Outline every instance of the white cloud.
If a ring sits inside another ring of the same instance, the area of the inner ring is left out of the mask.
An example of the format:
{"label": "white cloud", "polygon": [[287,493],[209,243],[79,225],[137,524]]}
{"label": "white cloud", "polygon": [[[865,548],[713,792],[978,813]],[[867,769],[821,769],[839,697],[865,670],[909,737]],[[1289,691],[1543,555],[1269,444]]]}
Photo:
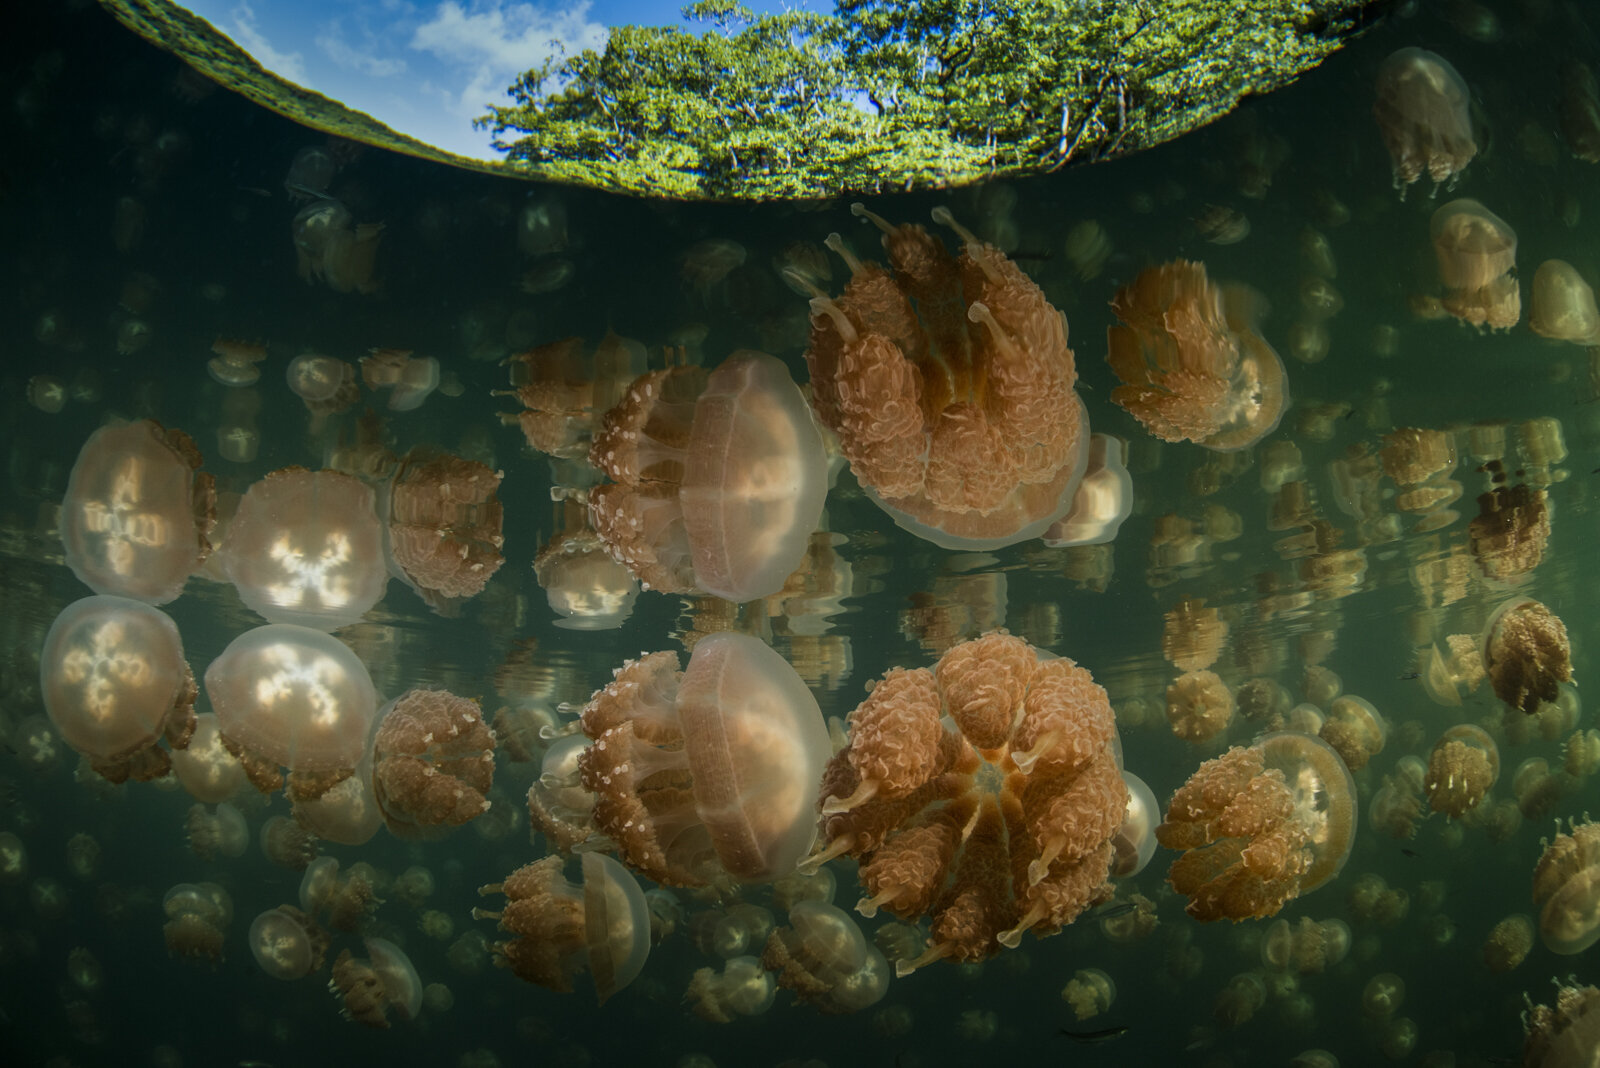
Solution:
{"label": "white cloud", "polygon": [[282,53],[274,49],[257,27],[255,13],[249,4],[241,2],[231,11],[232,21],[230,32],[235,41],[264,67],[289,81],[304,84],[306,75],[303,59],[299,52]]}
{"label": "white cloud", "polygon": [[405,59],[397,57],[380,57],[370,51],[363,51],[346,42],[339,22],[335,20],[325,26],[315,39],[316,44],[328,58],[341,67],[371,77],[395,77],[407,70]]}

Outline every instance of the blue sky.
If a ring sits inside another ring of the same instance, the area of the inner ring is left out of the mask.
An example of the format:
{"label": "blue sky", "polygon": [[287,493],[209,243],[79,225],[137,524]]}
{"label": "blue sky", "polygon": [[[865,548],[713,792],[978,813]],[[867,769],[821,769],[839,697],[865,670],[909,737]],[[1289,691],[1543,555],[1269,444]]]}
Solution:
{"label": "blue sky", "polygon": [[[462,155],[496,159],[487,132],[473,131],[470,120],[486,112],[488,104],[507,102],[504,91],[520,73],[551,53],[553,40],[570,52],[603,47],[609,25],[636,23],[666,25],[679,23],[681,3],[662,0],[433,0],[179,0],[280,75],[372,115],[398,130]],[[794,7],[831,11],[830,0],[743,0],[757,13]]]}

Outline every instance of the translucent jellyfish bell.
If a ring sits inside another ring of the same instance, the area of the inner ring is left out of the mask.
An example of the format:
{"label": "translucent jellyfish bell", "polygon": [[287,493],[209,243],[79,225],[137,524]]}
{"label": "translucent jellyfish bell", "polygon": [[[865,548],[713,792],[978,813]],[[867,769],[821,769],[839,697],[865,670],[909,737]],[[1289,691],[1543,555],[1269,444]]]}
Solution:
{"label": "translucent jellyfish bell", "polygon": [[247,939],[254,957],[263,972],[276,979],[291,980],[301,978],[310,972],[316,957],[312,936],[303,920],[283,909],[270,909],[258,915],[251,924]]}
{"label": "translucent jellyfish bell", "polygon": [[633,981],[642,969],[650,947],[650,916],[643,892],[635,878],[613,859],[602,854],[590,852],[582,855],[585,937],[590,970],[600,1004]]}

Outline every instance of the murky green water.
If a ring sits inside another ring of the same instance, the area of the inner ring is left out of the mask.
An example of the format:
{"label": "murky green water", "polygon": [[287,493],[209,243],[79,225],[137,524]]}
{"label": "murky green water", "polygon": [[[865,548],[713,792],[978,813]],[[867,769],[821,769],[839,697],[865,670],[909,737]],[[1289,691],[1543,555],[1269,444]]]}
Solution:
{"label": "murky green water", "polygon": [[[707,365],[745,346],[779,355],[804,382],[807,307],[772,266],[789,244],[842,232],[860,251],[875,245],[845,206],[686,207],[543,189],[353,151],[329,188],[360,222],[384,222],[370,294],[340,293],[298,277],[284,177],[296,152],[323,139],[190,80],[92,7],[37,13],[5,46],[4,309],[3,681],[0,827],[25,843],[27,873],[0,886],[0,1045],[28,1064],[671,1064],[696,1053],[718,1064],[938,1065],[989,1062],[1280,1064],[1319,1046],[1347,1065],[1401,1062],[1497,1065],[1520,1056],[1522,992],[1546,999],[1552,974],[1593,981],[1589,954],[1560,958],[1539,945],[1509,974],[1488,971],[1480,947],[1498,919],[1533,910],[1530,875],[1553,820],[1599,810],[1592,779],[1568,778],[1513,821],[1425,819],[1412,839],[1394,839],[1367,822],[1371,798],[1404,755],[1423,757],[1453,724],[1482,724],[1498,742],[1501,775],[1482,811],[1519,803],[1512,781],[1526,759],[1561,766],[1564,741],[1590,714],[1533,731],[1483,686],[1444,708],[1413,677],[1419,648],[1478,631],[1511,592],[1541,599],[1566,622],[1577,681],[1589,678],[1597,407],[1583,346],[1543,340],[1528,330],[1529,281],[1540,262],[1561,257],[1593,283],[1600,182],[1560,139],[1561,61],[1600,59],[1578,6],[1506,3],[1493,41],[1449,3],[1389,22],[1294,87],[1196,135],[1140,157],[1037,181],[871,205],[894,220],[924,220],[935,203],[1012,252],[1066,316],[1093,428],[1129,439],[1135,511],[1109,549],[1049,550],[1035,542],[980,555],[940,550],[897,529],[844,473],[828,496],[826,523],[850,591],[820,622],[749,607],[731,624],[763,636],[802,670],[825,715],[844,718],[888,667],[930,665],[949,644],[999,626],[1090,668],[1117,708],[1126,764],[1165,801],[1201,762],[1260,729],[1243,719],[1205,746],[1174,738],[1161,711],[1175,670],[1162,656],[1163,616],[1184,596],[1204,598],[1231,626],[1215,670],[1233,687],[1267,676],[1300,701],[1320,666],[1389,719],[1388,743],[1356,777],[1363,822],[1343,874],[1280,914],[1349,923],[1351,951],[1327,972],[1278,982],[1250,1020],[1228,1027],[1213,1010],[1237,974],[1261,970],[1262,923],[1198,925],[1164,882],[1169,851],[1118,890],[1151,898],[1161,923],[1143,940],[1116,943],[1089,920],[978,965],[936,964],[893,984],[879,1005],[851,1017],[823,1016],[784,993],[766,1014],[717,1027],[689,1015],[681,995],[705,958],[682,931],[654,949],[639,980],[599,1011],[588,991],[558,997],[494,968],[471,936],[477,888],[544,854],[522,802],[537,765],[498,759],[490,813],[440,840],[325,847],[345,864],[364,859],[391,879],[413,865],[430,869],[436,889],[419,905],[384,886],[368,932],[401,943],[425,982],[447,986],[454,1004],[380,1033],[343,1021],[321,975],[280,983],[259,971],[244,940],[252,916],[296,898],[300,877],[250,847],[241,857],[204,861],[185,844],[190,798],[172,783],[105,785],[48,731],[38,687],[38,649],[55,614],[88,592],[64,565],[55,519],[78,448],[107,419],[151,418],[192,434],[225,502],[280,466],[320,466],[365,423],[393,453],[436,446],[503,470],[505,562],[482,594],[445,619],[397,580],[361,623],[341,631],[386,697],[426,684],[483,700],[485,713],[582,703],[624,659],[730,623],[731,607],[645,592],[619,630],[559,630],[530,564],[557,528],[551,466],[504,423],[507,355],[568,336],[639,338],[658,367],[665,347],[693,336]],[[1261,330],[1285,358],[1294,405],[1264,445],[1227,455],[1157,442],[1109,399],[1116,382],[1104,360],[1111,295],[1144,268],[1181,256],[1261,291],[1272,308]],[[1447,55],[1472,89],[1480,152],[1451,195],[1477,198],[1517,230],[1523,322],[1500,335],[1417,317],[1414,298],[1439,295],[1425,181],[1400,199],[1372,115],[1372,82],[1382,57],[1407,44]],[[310,350],[353,362],[376,347],[437,357],[447,385],[413,412],[390,413],[376,392],[319,431],[282,376],[291,357]],[[1338,486],[1402,426],[1447,431],[1456,446],[1459,518],[1427,533],[1381,475],[1360,501]],[[1542,564],[1516,585],[1489,581],[1469,552],[1468,523],[1496,476],[1548,491],[1552,530]],[[160,897],[174,883],[220,883],[233,899],[223,961],[212,969],[167,954]],[[196,576],[169,606],[197,674],[257,619],[227,583]],[[1327,238],[1344,307],[1326,321],[1327,358],[1295,360],[1309,227]],[[527,293],[523,277],[552,265],[518,250],[521,219],[556,202],[566,214],[571,280],[555,291]],[[1276,525],[1266,457],[1283,441],[1298,447],[1315,515]],[[216,337],[266,342],[259,384],[229,390],[206,373]],[[1384,971],[1402,977],[1415,1048],[1395,1049],[1395,1024],[1363,1013],[1362,987]],[[1108,1012],[1080,1025],[1058,992],[1085,967],[1109,973],[1118,992]],[[743,265],[701,285],[685,276],[685,253],[714,238],[743,246]],[[1403,916],[1366,919],[1348,891],[1370,872],[1407,895]],[[1221,246],[1195,232],[1208,204],[1243,212],[1249,236]],[[1110,252],[1092,273],[1067,253],[1068,233],[1089,220],[1102,228]],[[56,413],[28,401],[35,376],[59,379],[67,398]],[[254,832],[287,802],[252,795],[236,800]],[[1127,1027],[1112,1042],[1080,1046],[1059,1028]],[[857,900],[853,864],[834,862],[842,907]],[[1422,575],[1453,560],[1455,588],[1429,588]],[[420,930],[426,909],[450,918],[447,938]],[[258,437],[252,458],[224,458]]]}

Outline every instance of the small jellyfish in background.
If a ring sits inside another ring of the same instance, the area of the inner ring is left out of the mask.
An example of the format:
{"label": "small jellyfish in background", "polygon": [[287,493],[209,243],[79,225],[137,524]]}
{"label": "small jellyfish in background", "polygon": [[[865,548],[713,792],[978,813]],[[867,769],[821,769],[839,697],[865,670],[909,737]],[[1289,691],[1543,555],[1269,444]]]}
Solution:
{"label": "small jellyfish in background", "polygon": [[811,405],[818,419],[838,435],[841,449],[862,487],[902,528],[945,548],[994,549],[1040,535],[1070,508],[1087,460],[1089,432],[1086,412],[1074,389],[1078,376],[1064,317],[1005,254],[959,226],[946,208],[935,208],[933,218],[954,230],[964,245],[956,258],[919,224],[893,225],[857,204],[851,210],[880,228],[892,270],[855,257],[836,234],[826,242],[850,266],[851,278],[837,299],[814,289],[806,358],[811,377]]}
{"label": "small jellyfish in background", "polygon": [[1474,199],[1458,199],[1441,206],[1431,217],[1430,230],[1441,282],[1446,291],[1442,304],[1445,311],[1468,325],[1496,330],[1513,328],[1521,318],[1521,294],[1514,270],[1518,236],[1509,224]]}
{"label": "small jellyfish in background", "polygon": [[238,760],[223,745],[215,713],[208,712],[196,714],[196,725],[187,747],[171,754],[172,767],[180,784],[195,800],[208,804],[226,801],[246,786],[248,781]]}
{"label": "small jellyfish in background", "polygon": [[262,853],[272,863],[294,871],[302,871],[317,858],[319,851],[316,838],[292,818],[275,814],[264,822],[259,833],[259,841]]}
{"label": "small jellyfish in background", "polygon": [[1533,875],[1533,903],[1541,908],[1539,920],[1541,939],[1552,952],[1567,955],[1581,953],[1600,939],[1600,824],[1585,821],[1569,824],[1569,831],[1544,842],[1544,850],[1536,864]]}
{"label": "small jellyfish in background", "polygon": [[1440,185],[1452,186],[1477,153],[1469,111],[1470,94],[1464,81],[1447,60],[1422,48],[1408,47],[1392,53],[1381,66],[1377,77],[1374,114],[1393,162],[1395,186],[1403,191],[1427,172],[1437,189]]}
{"label": "small jellyfish in background", "polygon": [[26,879],[29,870],[27,850],[21,839],[12,831],[0,832],[0,885],[17,885]]}
{"label": "small jellyfish in background", "polygon": [[1498,921],[1487,936],[1481,948],[1481,952],[1485,965],[1493,972],[1501,973],[1514,970],[1525,960],[1532,947],[1534,938],[1534,925],[1528,916],[1515,914]]}
{"label": "small jellyfish in background", "polygon": [[1221,618],[1216,608],[1207,608],[1205,599],[1184,595],[1164,617],[1162,641],[1162,655],[1180,671],[1189,672],[1210,668],[1220,656],[1229,633],[1229,624]]}
{"label": "small jellyfish in background", "polygon": [[266,359],[268,352],[265,344],[228,338],[218,338],[211,347],[215,357],[208,362],[208,370],[212,379],[224,386],[238,388],[255,384],[260,377],[259,363]]}
{"label": "small jellyfish in background", "polygon": [[379,875],[371,865],[359,861],[349,866],[342,875],[338,861],[331,857],[320,857],[306,867],[299,890],[300,907],[311,917],[325,915],[330,926],[339,931],[361,931],[382,901],[375,892]]}
{"label": "small jellyfish in background", "polygon": [[241,812],[233,805],[223,802],[210,809],[201,803],[191,806],[186,821],[187,835],[190,849],[203,860],[213,860],[218,856],[237,857],[243,854],[250,841],[249,828]]}
{"label": "small jellyfish in background", "polygon": [[65,406],[69,394],[67,384],[55,376],[45,375],[34,375],[27,381],[26,394],[29,404],[40,411],[49,414],[59,413]]}
{"label": "small jellyfish in background", "polygon": [[234,639],[206,670],[206,691],[216,712],[224,744],[238,756],[252,784],[265,794],[284,785],[280,767],[289,768],[291,793],[297,798],[316,798],[353,773],[370,749],[370,729],[376,710],[376,693],[365,667],[347,646],[325,633],[298,626],[275,624],[250,630]]}
{"label": "small jellyfish in background", "polygon": [[1191,742],[1206,742],[1221,735],[1233,721],[1236,707],[1233,695],[1217,674],[1207,671],[1189,671],[1172,682],[1166,692],[1166,711],[1168,720],[1174,734]]}
{"label": "small jellyfish in background", "polygon": [[281,905],[258,914],[252,922],[247,939],[256,962],[263,972],[273,978],[287,981],[301,978],[323,966],[329,942],[328,934],[312,918],[293,906]]}
{"label": "small jellyfish in background", "polygon": [[827,488],[827,463],[822,441],[801,393],[780,359],[747,349],[733,354],[707,376],[700,368],[680,367],[649,373],[636,380],[621,403],[607,414],[590,451],[590,462],[613,480],[589,492],[590,521],[610,551],[650,588],[681,593],[701,590],[738,603],[776,594],[805,556],[809,537],[819,522]]}
{"label": "small jellyfish in background", "polygon": [[703,301],[709,302],[717,286],[746,261],[748,252],[743,245],[730,239],[710,238],[696,243],[684,251],[679,260],[679,273],[685,284],[695,290]]}
{"label": "small jellyfish in background", "polygon": [[1376,755],[1383,750],[1388,734],[1388,722],[1373,705],[1363,698],[1353,695],[1341,695],[1333,700],[1329,707],[1327,716],[1318,735],[1336,750],[1352,772],[1360,770]]}
{"label": "small jellyfish in background", "polygon": [[297,213],[291,224],[291,234],[297,256],[299,276],[308,284],[324,280],[334,292],[370,294],[377,292],[381,285],[373,278],[377,248],[385,227],[383,223],[357,223],[348,208],[337,200],[324,198],[312,201]]}
{"label": "small jellyfish in background", "polygon": [[384,821],[374,790],[371,754],[369,752],[357,766],[353,774],[332,786],[316,798],[295,798],[291,799],[292,825],[320,839],[346,845],[360,845],[370,840],[383,825]]}
{"label": "small jellyfish in background", "polygon": [[158,747],[163,738],[176,750],[188,744],[195,727],[193,702],[198,692],[175,623],[157,608],[121,597],[98,596],[81,599],[64,609],[48,630],[40,655],[41,692],[50,721],[68,745],[87,758],[96,772],[111,782],[148,781],[165,775],[171,766],[168,752]]}
{"label": "small jellyfish in background", "polygon": [[440,386],[441,376],[439,361],[433,357],[413,357],[411,350],[387,349],[372,349],[360,362],[362,380],[370,390],[389,389],[388,408],[393,411],[411,411],[417,409]]}
{"label": "small jellyfish in background", "polygon": [[81,832],[70,837],[66,844],[66,853],[69,869],[76,878],[86,881],[92,879],[98,871],[101,854],[101,848],[97,840],[89,834]]}
{"label": "small jellyfish in background", "polygon": [[373,745],[373,790],[389,831],[403,838],[433,837],[478,817],[488,810],[491,804],[485,797],[493,783],[495,738],[484,721],[477,702],[440,690],[412,689],[382,710]]}
{"label": "small jellyfish in background", "polygon": [[301,625],[330,631],[356,622],[382,597],[389,578],[383,562],[381,530],[372,489],[357,479],[335,471],[313,472],[295,466],[271,473],[251,486],[238,505],[218,561],[246,605],[273,623]]}
{"label": "small jellyfish in background", "polygon": [[149,420],[101,427],[84,445],[71,472],[61,510],[60,529],[67,563],[77,577],[97,593],[126,596],[157,605],[178,597],[186,581],[211,552],[208,537],[215,520],[215,497],[211,476],[195,474],[203,461],[192,440],[180,431],[167,430]]}
{"label": "small jellyfish in background", "polygon": [[700,640],[681,674],[675,653],[660,652],[626,663],[585,708],[579,723],[594,744],[576,758],[583,785],[597,796],[593,822],[612,839],[628,866],[665,885],[697,885],[727,881],[767,882],[792,872],[815,840],[817,787],[832,746],[816,700],[788,662],[756,638],[723,632]]}
{"label": "small jellyfish in background", "polygon": [[1168,882],[1190,900],[1185,911],[1200,921],[1273,916],[1289,901],[1330,881],[1341,869],[1353,843],[1356,824],[1355,789],[1347,768],[1334,750],[1315,736],[1274,732],[1248,748],[1234,747],[1222,756],[1204,763],[1173,796],[1156,836],[1164,847],[1186,851],[1169,868]]}
{"label": "small jellyfish in background", "polygon": [[1061,999],[1071,1007],[1077,1020],[1081,1021],[1090,1019],[1108,1010],[1116,996],[1116,987],[1110,976],[1100,969],[1080,969],[1075,972],[1073,977],[1061,991]]}
{"label": "small jellyfish in background", "polygon": [[1221,452],[1242,449],[1268,436],[1277,426],[1290,399],[1282,361],[1256,330],[1261,301],[1242,286],[1218,286],[1208,279],[1204,264],[1180,260],[1146,270],[1116,294],[1111,308],[1123,322],[1108,328],[1108,362],[1122,383],[1112,391],[1112,401],[1137,418],[1155,436],[1167,442],[1190,441]]}
{"label": "small jellyfish in background", "polygon": [[1569,637],[1563,621],[1541,603],[1527,598],[1513,598],[1496,610],[1487,627],[1482,648],[1485,671],[1497,696],[1508,705],[1530,715],[1536,714],[1542,702],[1555,702],[1559,694],[1559,683],[1572,681]]}
{"label": "small jellyfish in background", "polygon": [[184,882],[169,889],[163,897],[163,911],[167,918],[162,932],[170,955],[215,965],[222,960],[225,931],[232,918],[232,900],[224,889],[213,883],[189,884]]}
{"label": "small jellyfish in background", "polygon": [[799,1001],[814,1005],[827,1014],[848,1014],[868,1008],[884,998],[890,982],[890,967],[881,951],[866,940],[856,922],[842,910],[828,903],[804,900],[790,909],[787,925],[775,929],[768,937],[761,961],[763,967],[777,974],[777,985],[794,992]]}
{"label": "small jellyfish in background", "polygon": [[473,908],[473,918],[498,920],[500,930],[511,937],[490,945],[496,960],[522,979],[561,993],[571,993],[573,975],[587,969],[601,1004],[633,981],[642,969],[650,948],[650,916],[644,895],[633,876],[616,861],[595,852],[581,853],[581,884],[573,884],[563,876],[563,858],[553,855],[519,868],[501,882],[480,887],[480,894],[503,894],[509,903],[501,913]]}
{"label": "small jellyfish in background", "polygon": [[630,616],[639,591],[639,583],[630,570],[610,556],[602,539],[589,525],[587,508],[570,498],[560,503],[555,534],[537,553],[533,566],[539,584],[545,591],[549,606],[556,614],[555,625],[564,629],[603,630],[619,628]]}
{"label": "small jellyfish in background", "polygon": [[402,1021],[415,1020],[421,1008],[423,984],[408,957],[393,943],[380,938],[365,938],[364,943],[368,959],[355,958],[347,948],[334,961],[329,987],[342,1002],[340,1011],[346,1018],[373,1028],[389,1028],[391,1011]]}
{"label": "small jellyfish in background", "polygon": [[1520,482],[1515,485],[1496,487],[1478,497],[1479,514],[1468,525],[1469,545],[1473,556],[1487,578],[1506,585],[1513,585],[1533,571],[1543,560],[1551,532],[1551,511],[1546,490],[1532,487]]}
{"label": "small jellyfish in background", "polygon": [[725,960],[721,973],[709,967],[698,968],[693,974],[683,998],[697,1017],[712,1023],[729,1023],[739,1016],[756,1016],[765,1013],[774,1003],[777,987],[774,976],[763,968],[760,959],[749,955],[742,955]]}
{"label": "small jellyfish in background", "polygon": [[559,459],[578,459],[588,456],[594,435],[604,414],[622,401],[629,387],[647,369],[647,355],[642,343],[609,331],[591,353],[585,354],[583,339],[573,336],[512,355],[503,362],[509,369],[511,391],[493,391],[495,396],[515,396],[524,410],[499,415],[503,424],[519,426],[531,448]]}
{"label": "small jellyfish in background", "polygon": [[481,463],[448,454],[421,456],[413,453],[402,460],[379,505],[387,520],[386,530],[388,555],[398,572],[436,612],[448,611],[481,592],[504,561],[503,510],[497,494],[503,475]]}
{"label": "small jellyfish in background", "polygon": [[1424,787],[1431,808],[1453,818],[1461,818],[1481,802],[1498,779],[1500,765],[1498,748],[1487,732],[1472,724],[1460,724],[1445,731],[1430,753]]}
{"label": "small jellyfish in background", "polygon": [[307,353],[291,359],[286,371],[286,381],[291,391],[300,398],[314,418],[313,433],[317,432],[323,419],[347,410],[359,400],[360,393],[355,365],[334,357]]}

